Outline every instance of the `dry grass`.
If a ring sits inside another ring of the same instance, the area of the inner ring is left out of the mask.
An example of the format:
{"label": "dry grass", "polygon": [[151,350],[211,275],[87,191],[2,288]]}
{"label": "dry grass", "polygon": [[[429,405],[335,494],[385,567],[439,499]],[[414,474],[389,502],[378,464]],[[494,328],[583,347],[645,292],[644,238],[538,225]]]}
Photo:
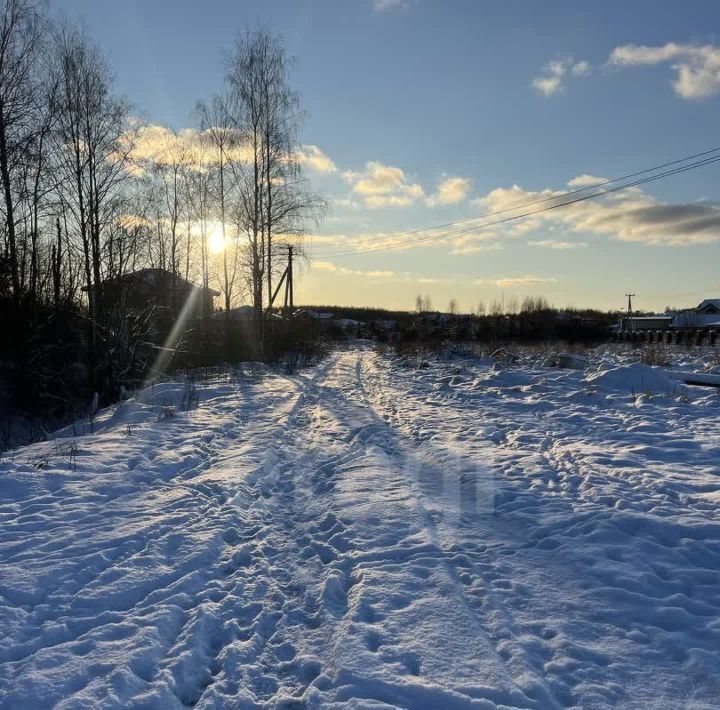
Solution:
{"label": "dry grass", "polygon": [[667,349],[661,346],[653,346],[651,345],[640,349],[639,354],[639,361],[643,364],[651,366],[655,366],[668,367],[672,365],[672,359]]}

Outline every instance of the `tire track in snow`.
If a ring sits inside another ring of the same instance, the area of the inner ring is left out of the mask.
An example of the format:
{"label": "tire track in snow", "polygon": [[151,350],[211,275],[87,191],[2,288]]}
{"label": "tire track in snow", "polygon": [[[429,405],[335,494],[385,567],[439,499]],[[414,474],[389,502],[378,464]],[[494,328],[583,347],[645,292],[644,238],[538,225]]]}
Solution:
{"label": "tire track in snow", "polygon": [[[482,396],[445,383],[448,372],[402,373],[368,350],[336,352],[316,368],[293,377],[270,376],[237,389],[227,387],[192,414],[138,428],[128,441],[111,429],[88,438],[77,472],[19,472],[10,482],[27,493],[0,507],[2,559],[0,665],[0,706],[23,707],[29,697],[41,706],[143,705],[148,707],[345,708],[385,705],[400,707],[602,707],[620,703],[627,670],[598,648],[610,640],[615,654],[624,650],[597,606],[583,607],[598,593],[616,594],[621,585],[598,569],[604,589],[586,591],[567,575],[576,570],[588,585],[593,578],[568,552],[545,549],[554,534],[583,536],[599,512],[581,508],[569,528],[564,513],[583,502],[588,450],[557,446],[558,422],[550,420],[552,407],[517,389]],[[434,487],[433,477],[449,464],[479,455],[491,446],[497,455],[499,515],[462,520],[447,494]],[[676,497],[658,480],[653,496],[670,510]],[[693,584],[705,589],[719,578],[691,569]],[[681,584],[659,568],[658,584],[669,594]],[[700,603],[671,599],[700,615],[709,613]],[[470,426],[483,430],[476,447],[464,434]],[[559,420],[568,430],[577,425],[578,410]],[[22,566],[37,584],[20,584]],[[537,594],[548,589],[560,591],[557,601]],[[423,464],[423,476],[411,468]]]}
{"label": "tire track in snow", "polygon": [[[422,477],[410,476],[407,481],[432,540],[453,582],[454,590],[472,613],[494,647],[497,658],[502,660],[522,690],[514,696],[520,706],[540,704],[544,707],[561,706],[562,702],[545,684],[542,678],[542,668],[538,668],[521,648],[514,648],[512,655],[507,649],[519,632],[511,613],[493,588],[493,583],[501,576],[496,569],[501,563],[488,547],[477,543],[473,537],[463,537],[463,530],[470,530],[482,520],[482,516],[466,518],[467,511],[460,510],[453,530],[448,531],[442,512],[436,510],[436,502],[427,496],[437,496],[437,489],[429,493],[424,488],[435,488],[428,476],[446,479],[461,472],[439,470],[438,466],[421,460]],[[388,375],[379,371],[375,354],[365,352],[363,357],[358,357],[355,369],[355,377],[358,388],[368,405],[387,426],[390,439],[403,441],[391,445],[391,452],[397,454],[398,449],[411,462],[415,453],[412,442],[422,442],[424,437],[418,436],[402,406],[408,401],[394,393]],[[455,492],[462,496],[462,481],[457,481]],[[368,360],[375,367],[373,372],[365,373],[370,367]],[[462,509],[462,500],[455,500],[458,509]],[[425,448],[420,450],[420,457],[428,453]],[[369,388],[365,382],[373,382]]]}
{"label": "tire track in snow", "polygon": [[[527,694],[542,707],[565,707],[579,702],[574,687],[554,681],[547,670],[554,653],[546,646],[559,635],[555,627],[545,622],[539,609],[532,614],[533,622],[527,623],[526,604],[532,602],[528,583],[540,571],[532,560],[526,560],[524,555],[532,528],[497,515],[493,501],[488,513],[469,519],[466,524],[448,526],[443,519],[432,514],[434,503],[419,486],[417,490],[421,506],[426,506],[427,520],[449,556],[454,555],[457,562],[451,569],[470,606],[478,615],[499,654]],[[477,410],[477,401],[454,392],[447,393],[432,387],[433,376],[424,383],[395,388],[389,363],[383,370],[374,363],[373,386],[368,393],[380,411],[385,411],[390,422],[411,439],[429,441],[442,452],[446,442],[436,442],[433,433],[465,431],[469,425],[484,427],[505,415],[491,409]],[[492,438],[479,449],[474,444],[460,455],[483,461],[483,446],[507,447],[506,433],[494,443]],[[587,666],[596,665],[599,675],[607,676],[607,659],[599,654],[595,656],[588,649],[583,660]],[[617,702],[619,688],[608,680],[603,690],[604,702]],[[501,500],[507,495],[508,487],[500,478],[498,488],[492,493]],[[451,460],[458,456],[457,446],[467,442],[452,441]],[[414,394],[401,400],[397,395],[396,389]],[[542,590],[548,582],[541,580],[535,585]],[[440,403],[440,407],[428,407],[428,402]],[[443,382],[450,377],[444,373],[438,379]],[[445,365],[443,369],[452,372],[455,366]]]}
{"label": "tire track in snow", "polygon": [[[519,650],[546,680],[557,700],[565,705],[606,706],[631,701],[656,703],[659,698],[688,698],[677,702],[705,707],[720,683],[711,666],[713,632],[707,616],[720,600],[709,592],[709,580],[718,580],[715,532],[704,518],[717,507],[692,503],[684,491],[703,487],[690,480],[707,468],[707,455],[699,444],[697,431],[709,429],[714,412],[666,401],[647,403],[639,410],[620,400],[584,392],[576,374],[548,372],[525,374],[523,368],[500,373],[480,366],[481,380],[472,382],[472,369],[451,388],[437,386],[460,368],[453,364],[434,363],[422,378],[387,361],[371,380],[379,406],[408,437],[424,439],[436,432],[468,431],[464,440],[450,443],[473,453],[474,442],[481,437],[495,442],[498,479],[496,514],[486,540],[465,536],[460,545],[465,553],[477,546],[496,560],[486,567],[495,594],[513,622],[513,637],[498,644],[505,653]],[[683,649],[676,636],[681,627],[697,648]],[[664,450],[667,440],[682,451],[682,458]],[[660,679],[647,674],[660,663],[665,665]],[[507,387],[514,377],[532,386]],[[667,571],[679,565],[684,571],[677,579]],[[640,593],[648,580],[647,595]],[[537,399],[537,392],[551,395]]]}
{"label": "tire track in snow", "polygon": [[[331,527],[331,541],[339,535],[346,540],[337,551],[320,544],[318,554],[327,567],[321,589],[326,618],[323,624],[325,642],[315,644],[323,671],[322,686],[343,686],[320,692],[321,696],[365,697],[372,674],[355,674],[343,666],[344,645],[352,647],[358,638],[365,638],[365,651],[379,660],[377,678],[395,666],[408,681],[372,691],[383,696],[396,694],[398,703],[408,702],[422,692],[412,679],[424,673],[422,650],[393,649],[392,638],[374,629],[383,627],[386,617],[396,615],[416,603],[412,588],[439,573],[443,584],[467,608],[467,598],[453,569],[464,560],[438,546],[432,524],[411,490],[404,470],[404,445],[373,408],[365,392],[361,372],[361,359],[369,354],[342,353],[333,356],[333,367],[303,397],[304,410],[297,411],[296,423],[309,427],[302,436],[295,435],[294,468],[305,471],[313,491],[316,516]],[[362,530],[362,539],[356,539],[358,525],[336,488],[366,472],[371,474],[392,478],[390,482],[377,481],[402,504],[402,517],[394,524],[402,531],[386,540],[369,537]],[[452,704],[472,705],[474,696],[499,700],[512,698],[518,707],[532,706],[535,702],[514,687],[505,671],[500,670],[506,691],[484,687],[466,688],[464,694],[450,688],[437,687],[434,692]],[[396,594],[387,612],[379,610],[384,600],[372,598],[378,592],[362,580],[386,572],[406,578],[400,582],[410,587],[412,593]],[[483,661],[497,669],[505,669],[501,657],[480,641],[476,645],[484,646]],[[483,624],[474,631],[476,641],[486,635]],[[470,618],[487,623],[475,610]],[[403,546],[403,537],[414,538],[411,545]],[[383,469],[375,471],[379,454]],[[397,634],[402,635],[401,626],[396,626]],[[328,655],[328,644],[334,652]]]}

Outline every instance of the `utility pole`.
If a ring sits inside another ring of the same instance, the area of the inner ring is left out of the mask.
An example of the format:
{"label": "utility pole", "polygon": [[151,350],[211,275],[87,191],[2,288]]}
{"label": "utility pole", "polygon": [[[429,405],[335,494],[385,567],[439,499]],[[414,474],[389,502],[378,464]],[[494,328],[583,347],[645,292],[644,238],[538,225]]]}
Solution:
{"label": "utility pole", "polygon": [[285,273],[286,279],[285,298],[284,309],[287,316],[291,314],[293,310],[293,246],[288,245],[288,264]]}
{"label": "utility pole", "polygon": [[267,316],[271,313],[273,305],[283,284],[285,284],[284,304],[283,309],[286,315],[291,314],[294,308],[293,275],[293,246],[288,245],[288,263],[280,278],[270,299],[266,312]]}
{"label": "utility pole", "polygon": [[293,279],[293,246],[288,244],[288,280],[289,300],[289,304],[290,312],[291,314],[294,308]]}
{"label": "utility pole", "polygon": [[631,293],[626,293],[628,300],[628,310],[629,328],[632,332],[633,328],[633,324],[632,317],[633,313],[632,308],[632,298],[637,294]]}

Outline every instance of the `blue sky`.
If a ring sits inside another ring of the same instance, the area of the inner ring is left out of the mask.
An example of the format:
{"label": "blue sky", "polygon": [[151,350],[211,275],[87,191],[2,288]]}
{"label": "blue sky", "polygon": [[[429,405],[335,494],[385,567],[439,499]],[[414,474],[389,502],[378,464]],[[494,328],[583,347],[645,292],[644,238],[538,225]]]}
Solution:
{"label": "blue sky", "polygon": [[398,231],[434,226],[537,199],[536,192],[565,190],[577,176],[612,177],[720,145],[720,37],[710,31],[720,25],[718,2],[582,2],[387,0],[146,1],[56,0],[54,8],[80,19],[111,60],[118,86],[148,121],[178,128],[190,127],[193,104],[222,88],[222,53],[241,29],[263,23],[282,36],[296,63],[292,77],[307,113],[300,139],[308,148],[307,176],[328,198],[332,209],[309,247],[316,258],[303,268],[298,294],[303,301],[412,307],[416,293],[427,293],[441,310],[453,296],[465,310],[479,302],[543,294],[556,304],[622,307],[627,289],[635,290],[639,309],[691,304],[720,293],[717,272],[720,232],[719,167],[714,165],[643,187],[641,191],[542,219],[475,234],[462,240],[448,238],[431,247],[339,255],[349,245],[378,245]]}

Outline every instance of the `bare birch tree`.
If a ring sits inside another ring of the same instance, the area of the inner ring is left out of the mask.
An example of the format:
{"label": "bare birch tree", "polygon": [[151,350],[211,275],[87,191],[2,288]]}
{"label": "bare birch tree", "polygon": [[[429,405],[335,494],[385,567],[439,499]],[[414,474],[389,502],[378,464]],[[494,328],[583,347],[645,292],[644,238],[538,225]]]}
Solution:
{"label": "bare birch tree", "polygon": [[240,137],[247,156],[237,180],[239,201],[246,215],[246,231],[248,235],[249,277],[254,307],[262,313],[265,287],[269,306],[273,290],[276,249],[280,235],[299,237],[309,222],[318,217],[325,209],[324,201],[309,191],[301,173],[300,152],[297,135],[300,118],[297,95],[289,86],[290,63],[281,40],[262,28],[241,34],[228,61],[227,70],[228,96],[226,105],[230,124]]}
{"label": "bare birch tree", "polygon": [[17,178],[16,172],[27,169],[28,145],[34,140],[37,129],[35,120],[40,99],[36,77],[43,40],[43,18],[37,3],[30,0],[6,0],[2,8],[0,20],[0,175],[6,224],[6,242],[14,304],[19,307],[22,295],[20,252],[17,230],[17,196],[14,190]]}
{"label": "bare birch tree", "polygon": [[120,216],[124,199],[121,187],[129,179],[128,165],[133,141],[129,139],[128,103],[112,93],[112,76],[102,55],[81,31],[65,25],[56,33],[54,50],[56,63],[60,74],[55,102],[56,116],[56,150],[60,175],[58,183],[74,229],[79,237],[83,253],[85,279],[89,297],[89,312],[91,321],[102,315],[102,294],[104,243],[103,238],[106,227]]}
{"label": "bare birch tree", "polygon": [[230,251],[237,248],[236,242],[231,244],[227,237],[227,219],[226,208],[227,186],[227,170],[229,159],[229,153],[237,142],[235,135],[228,125],[229,115],[223,98],[215,95],[208,104],[201,101],[197,103],[196,110],[200,118],[201,137],[212,151],[212,163],[217,169],[217,196],[222,243],[222,264],[223,270],[222,289],[224,296],[225,318],[229,321],[233,290],[233,280],[231,276],[229,262],[231,258]]}

